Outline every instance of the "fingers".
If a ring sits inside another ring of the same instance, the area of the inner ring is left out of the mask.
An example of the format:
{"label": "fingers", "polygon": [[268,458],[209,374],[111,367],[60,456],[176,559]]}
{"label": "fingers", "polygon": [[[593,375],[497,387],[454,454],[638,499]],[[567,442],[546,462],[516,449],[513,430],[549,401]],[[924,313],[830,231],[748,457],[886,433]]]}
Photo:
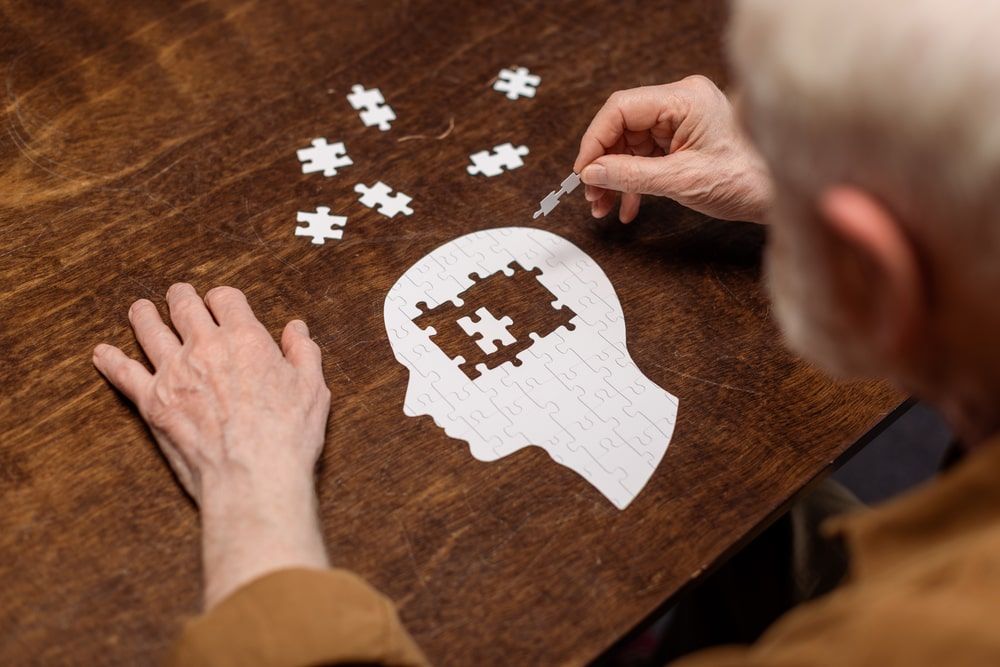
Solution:
{"label": "fingers", "polygon": [[633,193],[623,193],[621,197],[621,203],[619,211],[619,218],[622,223],[626,224],[632,222],[638,214],[641,202],[641,195]]}
{"label": "fingers", "polygon": [[240,290],[226,286],[214,287],[206,293],[204,300],[215,320],[221,326],[248,325],[258,325],[259,321],[255,317],[245,296]]}
{"label": "fingers", "polygon": [[596,186],[586,185],[585,188],[585,198],[587,201],[592,203],[600,199],[605,191],[604,189]]}
{"label": "fingers", "polygon": [[191,285],[186,283],[176,283],[168,289],[166,296],[172,324],[184,341],[200,332],[204,333],[215,327],[215,323],[205,304]]}
{"label": "fingers", "polygon": [[300,370],[325,383],[323,378],[321,350],[317,344],[311,339],[308,328],[305,323],[300,320],[292,320],[284,328],[281,338],[281,348],[286,358],[294,366]]}
{"label": "fingers", "polygon": [[[630,143],[645,143],[644,134],[659,124],[664,116],[674,117],[682,112],[682,96],[674,92],[679,84],[668,84],[664,86],[642,87],[614,93],[597,113],[582,138],[578,155],[574,165],[574,172],[578,173],[593,161],[609,152],[612,146],[624,139]],[[661,139],[669,143],[669,137],[665,136]]]}
{"label": "fingers", "polygon": [[674,170],[672,163],[674,160],[673,156],[649,157],[626,155],[605,155],[586,167],[581,173],[581,180],[588,185],[630,193],[669,196],[676,190],[670,185]]}
{"label": "fingers", "polygon": [[128,316],[140,345],[155,368],[159,367],[180,349],[180,342],[174,333],[163,321],[154,304],[147,299],[141,299],[132,304],[128,312]]}
{"label": "fingers", "polygon": [[93,363],[97,368],[112,384],[138,406],[154,377],[138,362],[125,355],[121,350],[116,347],[100,343],[95,349],[93,355]]}
{"label": "fingers", "polygon": [[615,202],[617,198],[617,193],[612,190],[605,190],[598,200],[592,203],[592,215],[596,218],[602,218],[608,215],[614,207]]}
{"label": "fingers", "polygon": [[[621,203],[619,211],[619,218],[621,222],[626,224],[631,222],[637,217],[641,203],[641,195],[630,193],[621,193]],[[606,216],[613,210],[615,202],[617,198],[617,193],[612,190],[603,190],[596,201],[592,202],[592,215],[596,218],[602,218]]]}

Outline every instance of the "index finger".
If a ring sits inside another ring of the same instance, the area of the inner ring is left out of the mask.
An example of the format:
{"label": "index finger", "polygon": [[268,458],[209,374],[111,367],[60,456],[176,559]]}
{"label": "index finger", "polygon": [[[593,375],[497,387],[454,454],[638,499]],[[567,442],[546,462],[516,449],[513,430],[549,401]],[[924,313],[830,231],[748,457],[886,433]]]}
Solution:
{"label": "index finger", "polygon": [[646,86],[617,92],[611,95],[594,117],[583,136],[577,158],[574,163],[573,171],[578,174],[590,163],[609,152],[627,132],[640,132],[649,131],[662,121],[665,113],[672,117],[677,111],[680,104],[680,98],[675,93],[675,83],[657,86]]}

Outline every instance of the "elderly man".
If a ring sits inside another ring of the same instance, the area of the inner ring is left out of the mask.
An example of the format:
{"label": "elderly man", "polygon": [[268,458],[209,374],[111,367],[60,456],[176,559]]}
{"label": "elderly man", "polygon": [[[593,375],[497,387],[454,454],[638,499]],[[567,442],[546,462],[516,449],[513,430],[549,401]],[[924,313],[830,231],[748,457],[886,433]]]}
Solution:
{"label": "elderly man", "polygon": [[[690,665],[1000,664],[1000,635],[996,621],[1000,589],[1000,443],[996,441],[1000,411],[1000,162],[1000,61],[994,56],[1000,4],[986,1],[743,0],[735,5],[730,47],[747,135],[742,134],[729,100],[704,77],[616,93],[598,113],[583,138],[575,170],[581,173],[595,217],[610,213],[620,192],[621,222],[635,218],[642,194],[666,196],[717,218],[769,221],[768,282],[787,340],[799,352],[832,372],[886,378],[940,407],[965,446],[965,460],[932,485],[881,509],[843,520],[836,526],[848,545],[851,574],[838,591],[790,612],[752,646],[723,648],[690,657]],[[330,568],[317,524],[313,466],[322,447],[329,402],[318,349],[303,322],[290,322],[276,347],[238,290],[218,287],[200,298],[190,286],[177,284],[166,294],[176,335],[147,300],[134,303],[128,317],[156,370],[153,375],[115,348],[100,344],[93,353],[96,367],[137,404],[181,482],[201,508],[206,612],[187,626],[174,655],[178,664],[305,665],[339,662],[422,664],[425,660],[400,624],[390,602],[354,575]]]}

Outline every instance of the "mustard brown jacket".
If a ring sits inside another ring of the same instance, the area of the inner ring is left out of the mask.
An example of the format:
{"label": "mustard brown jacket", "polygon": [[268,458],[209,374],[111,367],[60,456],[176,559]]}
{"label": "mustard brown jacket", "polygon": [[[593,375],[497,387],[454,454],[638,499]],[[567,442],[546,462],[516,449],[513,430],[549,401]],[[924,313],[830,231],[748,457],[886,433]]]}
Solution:
{"label": "mustard brown jacket", "polygon": [[[682,659],[677,665],[685,667],[718,667],[846,665],[954,667],[1000,665],[1000,439],[971,454],[954,469],[924,487],[881,508],[835,519],[832,528],[844,536],[851,561],[848,580],[831,594],[793,610],[773,625],[755,645],[713,648]],[[421,666],[429,663],[400,622],[392,602],[353,574],[342,570],[298,570],[275,571],[244,586],[203,616],[188,621],[170,659],[176,665],[288,667],[345,663]]]}

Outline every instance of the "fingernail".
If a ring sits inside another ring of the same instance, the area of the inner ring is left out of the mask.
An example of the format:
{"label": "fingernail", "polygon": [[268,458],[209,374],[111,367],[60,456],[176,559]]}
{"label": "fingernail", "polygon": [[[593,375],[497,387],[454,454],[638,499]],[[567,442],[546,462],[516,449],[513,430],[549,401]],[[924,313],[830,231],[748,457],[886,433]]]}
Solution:
{"label": "fingernail", "polygon": [[106,344],[101,343],[96,346],[93,351],[93,355],[95,358],[103,355],[107,348]]}
{"label": "fingernail", "polygon": [[293,325],[298,332],[304,335],[309,336],[309,331],[308,327],[303,320],[294,320]]}
{"label": "fingernail", "polygon": [[586,184],[584,193],[586,201],[592,202],[596,201],[600,196],[600,192],[594,187]]}
{"label": "fingernail", "polygon": [[607,172],[604,166],[596,163],[585,168],[581,174],[581,177],[584,182],[589,185],[593,185],[602,186],[607,184]]}

